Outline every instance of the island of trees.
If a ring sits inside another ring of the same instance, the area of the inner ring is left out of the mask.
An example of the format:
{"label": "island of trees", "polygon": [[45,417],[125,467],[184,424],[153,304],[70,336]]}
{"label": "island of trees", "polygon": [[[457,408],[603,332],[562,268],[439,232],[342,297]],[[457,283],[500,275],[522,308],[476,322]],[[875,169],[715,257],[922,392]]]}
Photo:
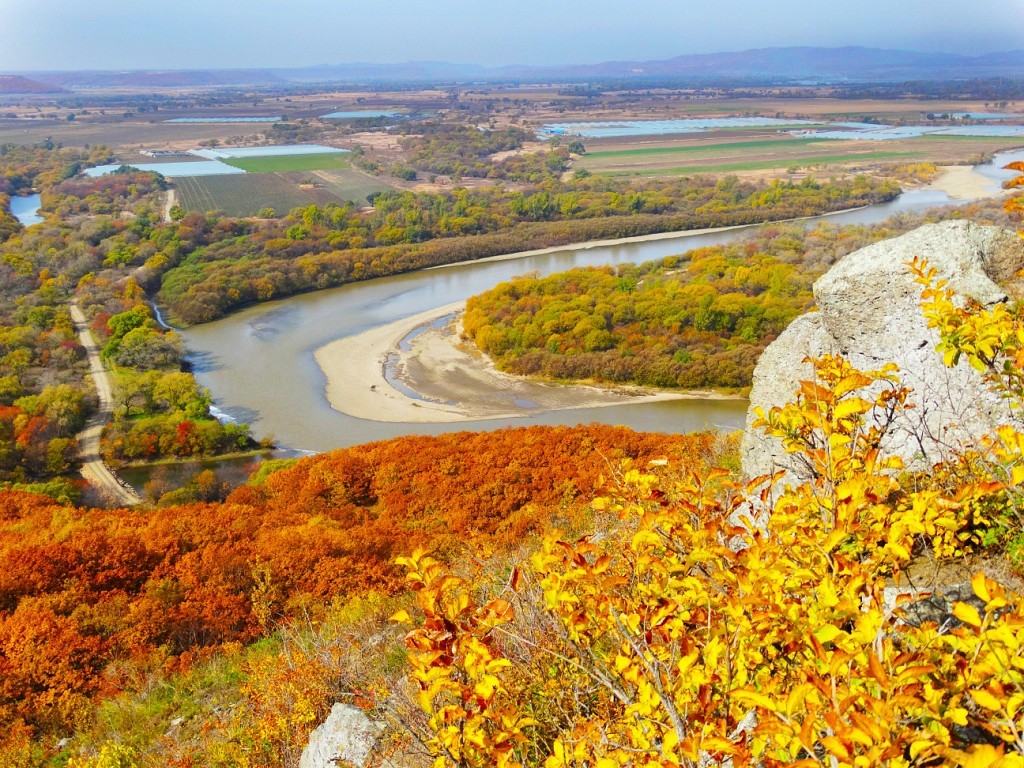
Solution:
{"label": "island of trees", "polygon": [[[639,265],[576,269],[545,277],[528,275],[501,284],[468,300],[462,323],[463,335],[494,361],[500,370],[515,374],[570,381],[584,380],[684,389],[713,389],[741,392],[750,386],[754,367],[762,351],[797,317],[813,307],[812,283],[843,256],[873,242],[906,232],[933,217],[907,216],[877,226],[818,224],[809,228],[798,223],[770,225],[736,243],[707,247]],[[998,206],[977,206],[970,214],[980,220],[1009,225],[1011,221]],[[963,216],[964,211],[956,211],[940,215]]]}

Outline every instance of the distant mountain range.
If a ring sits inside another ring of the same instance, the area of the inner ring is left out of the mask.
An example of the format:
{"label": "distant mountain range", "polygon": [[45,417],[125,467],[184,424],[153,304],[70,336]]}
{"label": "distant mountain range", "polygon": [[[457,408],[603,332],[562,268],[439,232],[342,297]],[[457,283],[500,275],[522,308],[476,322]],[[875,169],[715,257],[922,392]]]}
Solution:
{"label": "distant mountain range", "polygon": [[33,79],[61,90],[80,88],[113,87],[171,87],[257,85],[286,85],[290,80],[264,70],[170,70],[140,71],[90,71],[33,73]]}
{"label": "distant mountain range", "polygon": [[1024,77],[1024,50],[974,56],[854,47],[835,48],[787,47],[712,54],[684,55],[665,60],[603,62],[598,64],[542,67],[510,66],[491,68],[442,62],[411,62],[400,64],[355,64],[272,70],[283,79],[299,81],[444,81],[448,80],[499,81],[517,80],[531,82],[545,81],[640,80],[686,80],[704,82],[719,80],[838,81],[878,81],[935,80],[992,77]]}
{"label": "distant mountain range", "polygon": [[67,92],[63,88],[54,85],[50,83],[46,83],[20,76],[14,75],[0,75],[0,94],[24,94],[47,93],[56,93]]}
{"label": "distant mountain range", "polygon": [[[32,82],[57,90],[90,87],[164,87],[390,82],[417,83],[511,82],[539,83],[543,82],[660,81],[707,83],[727,81],[790,82],[882,82],[1003,77],[1024,78],[1024,50],[985,54],[974,56],[854,47],[835,48],[807,47],[769,48],[727,53],[684,55],[665,60],[606,62],[592,65],[487,67],[439,62],[412,62],[389,64],[357,63],[308,67],[253,70],[194,70],[32,73]],[[33,91],[3,90],[5,83],[19,78],[0,78],[0,92],[28,93]]]}

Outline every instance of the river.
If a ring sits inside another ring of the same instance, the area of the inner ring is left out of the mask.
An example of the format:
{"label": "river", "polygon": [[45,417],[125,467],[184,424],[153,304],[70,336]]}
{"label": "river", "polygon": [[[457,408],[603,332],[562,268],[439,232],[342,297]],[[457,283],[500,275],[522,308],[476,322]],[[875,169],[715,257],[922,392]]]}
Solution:
{"label": "river", "polygon": [[[518,274],[536,271],[544,275],[576,267],[647,261],[745,236],[755,226],[698,235],[681,234],[671,238],[557,251],[504,261],[479,261],[376,279],[250,307],[223,319],[183,331],[197,380],[210,390],[221,413],[250,423],[257,435],[274,435],[279,445],[300,452],[317,452],[410,434],[435,434],[465,430],[487,430],[516,425],[602,423],[627,425],[637,430],[679,432],[710,428],[737,429],[743,425],[747,401],[677,401],[549,412],[521,418],[440,424],[386,423],[352,418],[331,409],[325,397],[326,379],[314,359],[314,351],[324,344],[454,302],[462,301]],[[916,189],[888,203],[808,220],[826,220],[838,224],[879,222],[897,213],[918,211],[951,202],[944,192]],[[1001,165],[1024,156],[1020,152],[998,158]]]}

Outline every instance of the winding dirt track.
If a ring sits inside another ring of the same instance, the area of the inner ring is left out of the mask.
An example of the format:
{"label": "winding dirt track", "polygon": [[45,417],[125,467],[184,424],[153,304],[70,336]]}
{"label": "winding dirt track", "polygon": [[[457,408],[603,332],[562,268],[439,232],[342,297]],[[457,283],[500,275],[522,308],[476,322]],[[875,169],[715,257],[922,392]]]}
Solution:
{"label": "winding dirt track", "polygon": [[87,353],[92,375],[100,402],[100,407],[77,436],[83,465],[81,475],[113,504],[132,506],[143,502],[138,494],[113,473],[102,460],[100,450],[100,438],[103,427],[113,416],[112,392],[109,378],[83,313],[77,303],[70,303],[70,312],[81,342]]}

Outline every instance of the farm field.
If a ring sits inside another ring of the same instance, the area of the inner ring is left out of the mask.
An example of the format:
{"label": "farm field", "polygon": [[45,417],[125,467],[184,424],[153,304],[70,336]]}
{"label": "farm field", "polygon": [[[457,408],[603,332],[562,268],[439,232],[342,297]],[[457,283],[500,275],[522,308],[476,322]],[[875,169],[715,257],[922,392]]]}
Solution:
{"label": "farm field", "polygon": [[[539,105],[531,110],[529,116],[531,122],[584,122],[630,120],[665,120],[678,118],[768,115],[796,117],[803,120],[838,122],[859,122],[873,118],[881,122],[920,121],[927,113],[960,112],[993,112],[983,101],[903,98],[887,100],[877,99],[839,99],[820,95],[805,98],[761,96],[737,98],[725,95],[694,100],[684,92],[664,91],[651,93],[646,100],[627,99],[620,102],[610,93],[606,99],[567,109],[561,104],[556,108]],[[1021,114],[1020,105],[998,110]]]}
{"label": "farm field", "polygon": [[103,144],[126,154],[131,154],[134,148],[143,147],[155,149],[192,148],[200,141],[210,139],[225,141],[242,133],[253,133],[258,129],[229,124],[172,124],[157,122],[152,123],[126,119],[94,121],[84,119],[73,122],[46,120],[0,120],[0,143],[32,144],[49,139],[69,147]]}
{"label": "farm field", "polygon": [[324,186],[316,186],[302,182],[309,180],[306,174],[241,174],[243,175],[180,178],[175,183],[179,198],[179,205],[186,210],[204,212],[216,209],[232,216],[254,216],[264,209],[269,208],[282,215],[294,208],[314,204],[323,206],[331,203],[340,204],[344,200]]}
{"label": "farm field", "polygon": [[723,141],[724,135],[712,136],[660,137],[654,142],[648,137],[637,137],[632,141],[620,137],[613,141],[585,141],[588,153],[574,162],[574,167],[596,173],[643,176],[724,172],[762,171],[772,169],[785,170],[796,166],[823,165],[854,165],[861,168],[866,163],[896,161],[932,162],[941,166],[975,162],[983,155],[1024,145],[1021,138],[926,136],[880,142],[861,140],[839,141],[785,135],[747,140]]}
{"label": "farm field", "polygon": [[[777,160],[756,161],[673,167],[626,171],[612,171],[608,175],[634,175],[641,176],[664,175],[687,175],[697,173],[733,172],[744,171],[757,171],[783,168]],[[886,161],[912,161],[921,159],[921,154],[909,152],[876,152],[846,155],[799,157],[789,157],[784,167],[791,168],[805,168],[819,166],[858,164],[858,167],[865,162],[881,160]]]}
{"label": "farm field", "polygon": [[352,168],[349,159],[343,154],[329,154],[321,153],[317,154],[287,155],[235,158],[223,158],[222,162],[250,173],[282,173],[340,169],[346,170]]}
{"label": "farm field", "polygon": [[366,203],[369,195],[395,189],[384,177],[376,177],[353,168],[328,169],[316,170],[311,173],[321,182],[325,188],[343,200],[352,201],[361,205]]}
{"label": "farm field", "polygon": [[804,146],[812,144],[836,144],[825,140],[810,138],[789,139],[778,138],[692,145],[686,144],[588,152],[586,159],[590,161],[611,161],[630,158],[655,156],[665,154],[678,154],[716,156],[726,153],[743,154],[751,150],[755,150],[784,147],[788,149],[797,146]]}

